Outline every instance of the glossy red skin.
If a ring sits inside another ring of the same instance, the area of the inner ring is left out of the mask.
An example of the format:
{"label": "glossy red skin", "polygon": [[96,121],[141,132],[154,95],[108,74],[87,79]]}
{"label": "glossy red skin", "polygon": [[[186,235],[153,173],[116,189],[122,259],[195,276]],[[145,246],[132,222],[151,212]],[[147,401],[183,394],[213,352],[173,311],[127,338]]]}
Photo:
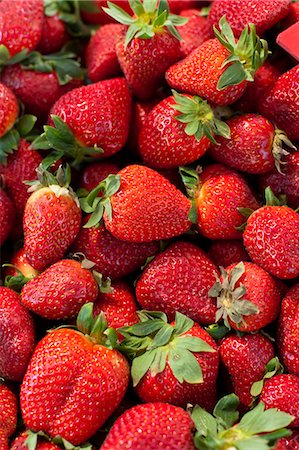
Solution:
{"label": "glossy red skin", "polygon": [[139,269],[145,263],[147,258],[159,252],[159,242],[137,243],[119,240],[109,233],[103,225],[99,225],[99,227],[85,228],[81,229],[72,247],[73,252],[82,252],[87,258],[95,263],[94,269],[101,273],[104,277],[108,277],[114,280],[121,278]]}
{"label": "glossy red skin", "polygon": [[70,318],[77,316],[82,306],[86,303],[95,301],[98,294],[98,285],[90,270],[81,267],[81,262],[69,259],[65,259],[57,262],[48,268],[39,275],[26,283],[21,292],[21,300],[23,305],[37,314],[43,317],[56,320]]}
{"label": "glossy red skin", "polygon": [[66,44],[70,38],[65,23],[57,16],[59,15],[50,16],[44,16],[42,32],[41,38],[36,49],[43,54],[49,54],[57,52],[61,50],[62,46]]}
{"label": "glossy red skin", "polygon": [[60,436],[77,445],[90,438],[103,424],[121,402],[129,383],[129,365],[125,358],[116,350],[111,350],[101,345],[97,345],[77,331],[65,328],[60,328],[46,335],[38,344],[33,354],[22,383],[20,397],[22,416],[27,427],[35,431],[42,430],[51,437]]}
{"label": "glossy red skin", "polygon": [[175,37],[165,28],[162,32],[156,34],[151,39],[133,38],[125,49],[124,45],[127,27],[123,27],[123,31],[118,36],[116,44],[116,52],[121,68],[134,95],[140,100],[146,101],[153,98],[156,94],[158,89],[165,83],[165,71],[173,64],[180,60],[182,56],[180,45],[180,41]]}
{"label": "glossy red skin", "polygon": [[[28,435],[26,431],[17,436],[16,438],[12,443],[10,449],[11,450],[28,450],[28,446],[24,443],[28,437]],[[55,444],[46,440],[41,437],[38,437],[37,444],[35,448],[35,450],[59,450],[62,448]]]}
{"label": "glossy red skin", "polygon": [[256,31],[258,35],[262,34],[273,26],[288,14],[290,0],[244,0],[240,2],[237,0],[214,0],[208,18],[208,20],[211,26],[216,25],[224,14],[236,37],[240,35],[243,29],[250,23],[256,24]]}
{"label": "glossy red skin", "polygon": [[11,56],[12,56],[24,49],[31,51],[36,47],[41,37],[44,16],[43,13],[43,0],[26,0],[26,3],[22,0],[16,0],[12,1],[8,0],[2,0],[0,4],[0,13],[1,33],[0,44],[7,47]]}
{"label": "glossy red skin", "polygon": [[136,165],[129,165],[118,173],[121,181],[120,190],[111,196],[112,214],[112,221],[104,213],[104,220],[107,230],[115,237],[122,240],[133,242],[149,242],[162,239],[166,239],[177,236],[188,230],[191,224],[188,218],[191,202],[173,185],[165,178],[155,171],[147,167]]}
{"label": "glossy red skin", "polygon": [[81,210],[70,195],[62,195],[58,197],[48,188],[42,188],[32,194],[27,203],[25,208],[23,220],[24,236],[24,246],[28,261],[35,269],[40,271],[52,264],[60,260],[74,241],[79,232],[81,224]]}
{"label": "glossy red skin", "polygon": [[197,404],[206,409],[211,411],[215,405],[216,401],[216,381],[218,373],[218,366],[219,362],[218,349],[216,344],[207,332],[196,323],[190,330],[183,334],[183,336],[195,336],[207,342],[216,352],[192,352],[202,369],[203,379],[202,383],[191,384],[186,382],[181,383],[175,378],[167,360],[164,371],[154,376],[149,369],[144,376],[135,388],[138,395],[144,402],[167,402],[177,406],[186,407],[188,403]]}
{"label": "glossy red skin", "polygon": [[134,154],[138,154],[138,141],[140,133],[142,126],[146,123],[147,117],[150,112],[153,108],[155,106],[161,101],[156,99],[148,102],[143,102],[137,101],[133,102],[132,117],[130,131],[128,140],[128,144],[130,149]]}
{"label": "glossy red skin", "polygon": [[179,27],[179,32],[183,40],[181,42],[181,47],[184,57],[188,56],[189,54],[207,40],[213,37],[209,24],[206,17],[200,16],[200,11],[196,9],[185,9],[179,13],[184,17],[188,17],[188,22],[184,25]]}
{"label": "glossy red skin", "polygon": [[5,241],[8,237],[14,225],[15,221],[15,208],[13,203],[10,198],[4,190],[0,186],[0,246],[2,246]]}
{"label": "glossy red skin", "polygon": [[299,450],[299,432],[296,432],[295,430],[291,436],[287,438],[283,438],[279,439],[274,448],[274,450]]}
{"label": "glossy red skin", "polygon": [[4,136],[13,126],[18,116],[19,112],[19,108],[18,104],[17,99],[12,91],[6,84],[1,82],[0,85],[0,101],[1,99],[0,108],[0,137]]}
{"label": "glossy red skin", "polygon": [[[91,147],[95,145],[102,148],[105,152],[99,156],[104,157],[109,156],[119,151],[124,145],[128,137],[131,112],[131,96],[125,79],[121,78],[115,78],[75,89],[62,96],[54,105],[51,110],[51,114],[57,115],[66,122],[71,129],[77,141],[83,145]],[[54,123],[49,119],[51,125]]]}
{"label": "glossy red skin", "polygon": [[208,292],[215,281],[215,273],[219,272],[217,268],[203,251],[193,244],[181,241],[173,244],[166,250],[157,256],[144,270],[137,282],[136,287],[136,294],[137,300],[143,309],[154,311],[161,311],[167,314],[169,319],[173,321],[176,310],[186,315],[200,324],[206,325],[214,323],[217,308],[215,300],[208,296]]}
{"label": "glossy red skin", "polygon": [[282,160],[287,164],[283,164],[281,168],[283,173],[284,174],[279,173],[276,169],[273,170],[268,173],[264,174],[259,177],[259,183],[262,191],[264,191],[267,186],[270,186],[275,195],[285,194],[287,196],[287,200],[288,206],[296,209],[299,204],[299,152],[294,153],[286,156]]}
{"label": "glossy red skin", "polygon": [[80,175],[79,186],[81,188],[87,189],[89,191],[93,190],[98,184],[111,174],[117,174],[120,170],[117,164],[113,163],[105,162],[99,162],[97,163],[92,163],[88,165],[83,168]]}
{"label": "glossy red skin", "polygon": [[12,435],[16,429],[17,421],[17,399],[14,393],[4,384],[0,384],[0,430],[5,431],[8,436]]}
{"label": "glossy red skin", "polygon": [[[259,312],[244,317],[246,325],[239,324],[239,325],[228,319],[230,326],[234,329],[244,332],[253,332],[261,329],[276,319],[279,313],[281,296],[280,291],[275,281],[267,272],[257,265],[250,262],[244,262],[245,269],[244,273],[235,284],[235,288],[239,287],[241,284],[245,286],[246,292],[242,298],[242,300],[247,300],[258,306]],[[236,264],[234,264],[226,268],[226,270],[229,274]]]}
{"label": "glossy red skin", "polygon": [[16,270],[17,268],[25,277],[30,278],[32,278],[36,276],[39,272],[34,269],[29,263],[27,259],[24,247],[22,247],[14,254],[10,261],[10,265],[11,263],[16,269],[11,267],[7,267],[5,272],[7,276],[8,275],[15,276],[19,275],[18,271]]}
{"label": "glossy red skin", "polygon": [[299,87],[299,64],[290,70],[281,75],[273,86],[260,101],[259,106],[259,112],[266,117],[275,122],[276,126],[286,132],[289,138],[290,139],[295,141],[299,140],[299,108],[298,103]]}
{"label": "glossy red skin", "polygon": [[194,135],[189,136],[184,132],[186,124],[178,121],[176,117],[181,114],[174,109],[175,101],[172,96],[163,100],[152,109],[147,116],[144,124],[141,129],[139,137],[139,153],[144,163],[148,166],[155,168],[175,168],[180,166],[189,164],[199,158],[206,152],[210,145],[210,140],[204,135],[198,142]]}
{"label": "glossy red skin", "polygon": [[182,92],[193,95],[197,95],[216,105],[220,105],[224,106],[235,102],[243,93],[247,85],[246,81],[234,86],[230,86],[222,90],[217,90],[217,83],[224,70],[222,66],[225,60],[229,55],[229,51],[223,47],[217,39],[210,39],[206,41],[185,58],[169,68],[166,72],[166,79],[170,87]]}
{"label": "glossy red skin", "polygon": [[20,296],[11,289],[0,286],[0,334],[1,338],[0,353],[0,376],[12,381],[21,381],[26,370],[30,357],[35,345],[34,332],[34,323],[28,311],[21,303]]}
{"label": "glossy red skin", "polygon": [[288,372],[299,376],[299,331],[299,286],[297,283],[288,291],[282,302],[277,333],[277,342],[279,354],[283,364]]}
{"label": "glossy red skin", "polygon": [[88,77],[92,82],[96,82],[121,75],[121,71],[116,53],[116,42],[118,34],[120,33],[123,27],[119,24],[108,24],[99,28],[91,38],[86,49],[86,62]]}
{"label": "glossy red skin", "polygon": [[243,238],[244,244],[253,262],[259,265],[273,275],[281,279],[292,279],[299,275],[299,216],[295,211],[285,206],[266,206],[255,211],[248,219],[246,228],[243,234]]}
{"label": "glossy red skin", "polygon": [[0,427],[0,446],[1,450],[9,450],[9,445],[7,433],[2,429]]}
{"label": "glossy red skin", "polygon": [[265,383],[259,400],[264,403],[266,408],[276,408],[281,411],[285,412],[295,417],[293,422],[288,426],[291,428],[299,428],[299,377],[292,374],[281,374],[274,376]]}
{"label": "glossy red skin", "polygon": [[216,136],[217,144],[212,143],[209,149],[210,156],[216,161],[227,165],[235,169],[249,173],[255,174],[266,173],[275,168],[275,161],[272,150],[275,133],[275,128],[268,120],[261,116],[256,114],[246,114],[229,119],[226,123],[231,129],[231,138],[227,139],[220,136]]}
{"label": "glossy red skin", "polygon": [[242,336],[231,335],[223,339],[219,347],[220,359],[223,364],[233,386],[233,391],[239,398],[241,406],[246,409],[251,406],[253,399],[250,393],[251,388],[253,383],[262,379],[265,372],[266,365],[275,355],[274,349],[270,339],[260,334],[246,334]]}
{"label": "glossy red skin", "polygon": [[192,437],[194,425],[188,413],[181,408],[168,404],[155,402],[135,406],[127,410],[118,418],[109,431],[105,441],[101,447],[101,450],[145,450],[143,449],[152,450],[162,449],[177,450],[195,450]]}
{"label": "glossy red skin", "polygon": [[211,245],[207,253],[211,260],[218,266],[226,267],[233,264],[237,263],[241,261],[249,261],[250,259],[248,254],[246,251],[242,242],[238,240],[218,240],[212,241]]}
{"label": "glossy red skin", "polygon": [[244,216],[238,211],[238,207],[256,209],[260,206],[251,191],[249,186],[239,173],[219,165],[212,165],[205,169],[199,177],[201,185],[197,196],[196,201],[198,215],[197,222],[200,233],[211,239],[242,239],[242,232],[235,229],[244,223]]}

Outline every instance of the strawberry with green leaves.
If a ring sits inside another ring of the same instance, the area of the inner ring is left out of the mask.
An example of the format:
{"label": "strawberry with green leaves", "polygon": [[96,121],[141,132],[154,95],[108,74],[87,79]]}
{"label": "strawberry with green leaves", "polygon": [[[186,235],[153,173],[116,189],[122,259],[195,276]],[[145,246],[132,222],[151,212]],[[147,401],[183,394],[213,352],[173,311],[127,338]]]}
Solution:
{"label": "strawberry with green leaves", "polygon": [[[26,430],[17,436],[14,440],[11,445],[10,450],[61,450],[61,447],[52,442],[43,436],[44,433],[39,432],[35,433],[30,430]],[[70,448],[74,448],[73,446]]]}
{"label": "strawberry with green leaves", "polygon": [[1,450],[9,450],[8,440],[9,436],[13,434],[16,428],[17,422],[17,399],[15,394],[4,384],[0,382],[0,446]]}
{"label": "strawberry with green leaves", "polygon": [[9,263],[4,265],[6,267],[5,274],[5,286],[10,288],[17,292],[20,292],[24,284],[25,284],[30,280],[35,277],[40,273],[30,265],[27,259],[24,247],[23,247],[16,251],[13,255]]}

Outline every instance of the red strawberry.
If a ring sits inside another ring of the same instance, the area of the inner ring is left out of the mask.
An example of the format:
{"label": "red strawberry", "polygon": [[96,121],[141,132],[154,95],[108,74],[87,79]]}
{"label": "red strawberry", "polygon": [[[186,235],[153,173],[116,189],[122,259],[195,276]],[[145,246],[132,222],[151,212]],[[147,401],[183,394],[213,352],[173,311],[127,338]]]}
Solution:
{"label": "red strawberry", "polygon": [[133,359],[131,371],[134,387],[139,397],[145,402],[165,402],[179,406],[186,407],[187,403],[197,404],[209,410],[213,408],[216,402],[216,380],[218,372],[218,359],[217,345],[206,331],[187,317],[177,312],[175,317],[175,321],[168,325],[165,313],[142,311],[140,313],[141,322],[135,325],[121,329],[120,333],[125,335],[120,347]]}
{"label": "red strawberry", "polygon": [[210,324],[215,322],[216,309],[216,303],[207,295],[215,280],[215,271],[217,274],[217,268],[202,250],[193,244],[185,242],[178,242],[173,244],[166,250],[157,256],[146,267],[136,284],[136,293],[137,301],[144,309],[154,311],[158,310],[166,313],[170,320],[173,319],[176,311],[183,313],[197,322],[205,325]]}
{"label": "red strawberry", "polygon": [[9,235],[11,231],[14,226],[15,218],[15,208],[13,203],[5,191],[0,187],[0,247],[1,247]]}
{"label": "red strawberry", "polygon": [[241,261],[249,261],[250,259],[246,251],[242,242],[238,240],[213,240],[207,254],[210,258],[217,266],[221,266],[226,267],[232,264],[235,264]]}
{"label": "red strawberry", "polygon": [[16,429],[17,421],[17,399],[14,393],[5,385],[0,383],[0,446],[1,450],[8,450],[8,437],[12,435]]}
{"label": "red strawberry", "polygon": [[30,357],[35,345],[34,338],[34,325],[32,319],[27,310],[21,303],[19,295],[9,288],[4,287],[0,287],[0,338],[0,376],[13,381],[21,381],[26,370]]}
{"label": "red strawberry", "polygon": [[226,326],[244,332],[250,332],[259,330],[276,319],[279,313],[281,295],[275,281],[267,272],[257,265],[250,262],[242,262],[229,266],[225,270],[221,266],[221,277],[216,276],[216,282],[210,290],[209,294],[212,298],[216,297],[218,310],[216,314],[216,323],[222,317]]}
{"label": "red strawberry", "polygon": [[213,159],[218,162],[226,164],[235,169],[250,173],[257,174],[268,172],[276,167],[280,172],[280,162],[282,157],[288,153],[283,149],[284,144],[294,149],[297,149],[288,139],[284,132],[275,128],[269,121],[260,115],[254,114],[244,114],[227,120],[226,124],[230,129],[230,139],[219,137],[216,144],[211,145],[209,152]]}
{"label": "red strawberry", "polygon": [[100,162],[98,163],[92,163],[84,167],[81,173],[79,184],[79,187],[85,189],[89,191],[93,189],[102,181],[111,174],[117,174],[120,169],[115,163],[111,162]]}
{"label": "red strawberry", "polygon": [[171,12],[176,14],[182,12],[182,10],[183,10],[191,8],[195,8],[199,6],[198,4],[198,0],[168,0],[169,7]]}
{"label": "red strawberry", "polygon": [[133,104],[132,116],[130,132],[129,136],[128,143],[130,149],[134,154],[138,154],[138,141],[140,133],[142,127],[146,122],[147,117],[150,112],[153,108],[155,106],[162,100],[156,98],[155,100],[146,102],[135,101]]}
{"label": "red strawberry", "polygon": [[12,90],[8,88],[5,84],[0,83],[0,101],[1,99],[0,106],[0,138],[6,134],[13,126],[18,116],[19,112],[19,108],[17,100]]}
{"label": "red strawberry", "polygon": [[214,136],[221,135],[228,140],[229,136],[229,129],[225,123],[215,118],[212,110],[208,103],[200,98],[181,95],[173,91],[173,96],[166,98],[156,105],[147,116],[139,136],[139,153],[145,164],[155,168],[172,168],[191,163],[203,155],[210,146],[212,141],[216,143]]}
{"label": "red strawberry", "polygon": [[[94,0],[92,6],[86,5],[87,2],[80,3],[81,12],[83,13],[83,19],[89,23],[97,23],[102,25],[113,22],[114,24],[115,20],[111,16],[106,13],[104,8],[107,7],[108,0]],[[121,7],[123,10],[129,14],[131,13],[131,8],[128,0],[114,0],[113,3],[117,6]],[[96,18],[96,10],[98,14]],[[94,17],[90,17],[92,16],[92,11]],[[90,9],[90,11],[86,10]]]}
{"label": "red strawberry", "polygon": [[129,366],[126,360],[117,350],[113,349],[112,344],[116,337],[110,333],[111,342],[104,332],[106,327],[104,316],[92,320],[92,304],[88,303],[82,307],[77,320],[78,329],[83,333],[73,329],[59,328],[46,335],[38,344],[33,354],[22,383],[20,396],[22,415],[26,426],[35,431],[43,430],[51,437],[60,436],[77,445],[89,438],[98,430],[117,407],[125,394],[129,380]]}
{"label": "red strawberry", "polygon": [[81,221],[81,212],[78,201],[76,196],[69,186],[70,179],[69,170],[64,171],[60,165],[56,178],[48,172],[40,168],[38,173],[39,181],[33,183],[30,189],[35,190],[28,200],[25,208],[23,220],[24,234],[24,243],[26,255],[29,262],[36,270],[42,270],[62,258],[67,250],[75,239],[80,229]]}
{"label": "red strawberry", "polygon": [[124,412],[115,422],[109,432],[105,441],[101,447],[101,450],[145,450],[143,449],[152,450],[164,449],[171,450],[195,450],[192,437],[194,425],[190,415],[185,411],[179,407],[164,403],[149,403],[135,406]]}
{"label": "red strawberry", "polygon": [[52,53],[59,52],[63,46],[67,43],[70,38],[65,23],[58,17],[60,16],[56,14],[52,16],[44,16],[41,38],[36,49],[44,55]]}
{"label": "red strawberry", "polygon": [[273,86],[259,102],[259,109],[260,113],[274,122],[277,126],[285,131],[290,139],[295,141],[299,141],[299,117],[298,96],[299,74],[299,64],[290,70],[281,75]]}
{"label": "red strawberry", "polygon": [[209,24],[206,18],[200,15],[200,11],[196,9],[185,9],[179,13],[181,16],[189,18],[188,22],[180,28],[180,33],[182,37],[181,47],[184,57],[188,56],[189,54],[207,40],[213,37]]}
{"label": "red strawberry", "polygon": [[279,439],[279,440],[276,445],[275,444],[274,450],[299,450],[299,433],[298,431],[294,431],[292,435],[290,437],[284,438]]}
{"label": "red strawberry", "polygon": [[129,25],[129,28],[124,26],[122,31],[118,36],[116,44],[116,51],[119,62],[131,89],[136,97],[142,100],[147,100],[154,97],[159,87],[163,85],[165,70],[180,59],[182,56],[179,39],[181,38],[175,27],[186,23],[187,19],[169,14],[167,2],[158,0],[159,1],[148,4],[130,2],[130,6],[134,15],[131,17],[123,11],[110,2],[108,8],[104,8],[105,12],[122,24]]}
{"label": "red strawberry", "polygon": [[118,24],[108,24],[99,28],[91,38],[86,49],[86,61],[88,76],[92,82],[96,82],[117,76],[121,73],[121,71],[116,53],[116,40],[118,35],[122,29],[122,25]]}
{"label": "red strawberry", "polygon": [[35,450],[61,450],[61,447],[46,439],[42,436],[36,434],[29,430],[27,430],[18,435],[14,440],[11,445],[10,450],[27,450],[31,448],[31,444]]}
{"label": "red strawberry", "polygon": [[[265,60],[267,56],[267,45],[266,41],[260,40],[256,35],[254,27],[246,26],[242,33],[242,37],[237,43],[232,36],[231,30],[224,17],[219,21],[220,33],[215,29],[216,38],[207,40],[190,54],[189,56],[168,69],[166,73],[166,78],[170,86],[177,90],[194,95],[197,95],[217,105],[228,105],[236,101],[243,93],[247,85],[248,81],[253,81],[255,73]],[[244,40],[251,43],[251,45],[244,46]]]}
{"label": "red strawberry", "polygon": [[299,21],[299,4],[295,3],[291,3],[289,6],[288,14],[282,22],[282,28],[284,29],[288,28]]}
{"label": "red strawberry", "polygon": [[266,382],[263,389],[259,400],[264,403],[266,408],[276,408],[291,415],[295,417],[290,426],[292,428],[299,428],[299,377],[295,375],[285,374],[281,374],[273,377]]}

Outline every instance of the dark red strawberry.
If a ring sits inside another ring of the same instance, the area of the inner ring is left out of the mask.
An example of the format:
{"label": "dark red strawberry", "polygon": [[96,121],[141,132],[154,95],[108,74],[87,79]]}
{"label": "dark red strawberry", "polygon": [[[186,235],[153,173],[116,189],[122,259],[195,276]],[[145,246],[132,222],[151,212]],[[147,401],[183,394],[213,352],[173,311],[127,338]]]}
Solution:
{"label": "dark red strawberry", "polygon": [[299,433],[298,431],[294,431],[290,437],[284,438],[279,439],[279,440],[276,445],[275,444],[274,450],[299,450]]}
{"label": "dark red strawberry", "polygon": [[68,34],[65,22],[61,20],[57,14],[51,16],[44,16],[41,38],[36,49],[45,55],[52,53],[59,52],[63,46],[67,43],[71,36]]}
{"label": "dark red strawberry", "polygon": [[[80,176],[79,184],[79,188],[85,189],[89,191],[93,189],[102,181],[111,174],[117,174],[120,169],[118,165],[112,162],[101,162],[97,163],[93,162],[82,169]],[[101,195],[101,193],[98,194]]]}
{"label": "dark red strawberry", "polygon": [[249,257],[242,242],[238,240],[214,240],[211,244],[207,253],[213,262],[218,266],[226,267],[232,264],[235,264],[241,261],[250,261]]}
{"label": "dark red strawberry", "polygon": [[0,116],[1,120],[0,125],[0,138],[2,138],[13,126],[18,116],[19,112],[19,108],[17,100],[12,90],[8,88],[4,83],[0,83],[0,97],[1,101],[0,108]]}
{"label": "dark red strawberry", "polygon": [[134,154],[138,154],[138,143],[140,132],[142,127],[146,122],[147,117],[150,112],[153,108],[155,106],[161,101],[160,99],[146,102],[135,101],[133,104],[132,116],[130,132],[128,140],[128,144],[130,149]]}
{"label": "dark red strawberry", "polygon": [[12,435],[16,429],[17,421],[17,399],[14,393],[4,384],[0,383],[0,446],[1,450],[8,450],[8,437]]}
{"label": "dark red strawberry", "polygon": [[11,289],[0,286],[0,339],[0,376],[13,381],[21,381],[26,370],[30,357],[35,345],[34,338],[34,325],[32,319],[27,310],[21,303],[19,295]]}
{"label": "dark red strawberry", "polygon": [[44,437],[39,435],[35,433],[30,430],[26,430],[19,435],[14,440],[11,445],[10,450],[27,450],[31,448],[31,446],[36,450],[59,450],[62,448]]}
{"label": "dark red strawberry", "polygon": [[[171,12],[177,14],[177,13],[181,13],[182,11],[183,10],[191,8],[195,8],[199,6],[198,4],[198,0],[168,0],[169,7]],[[200,2],[203,3],[204,5],[204,2]]]}
{"label": "dark red strawberry", "polygon": [[180,28],[180,34],[182,37],[181,48],[183,53],[183,57],[187,56],[204,42],[209,39],[213,37],[207,18],[202,16],[200,10],[194,9],[185,9],[179,13],[180,15],[189,19],[187,23]]}
{"label": "dark red strawberry", "polygon": [[8,237],[11,231],[14,226],[15,220],[15,216],[16,214],[14,205],[12,201],[5,191],[0,187],[0,248]]}
{"label": "dark red strawberry", "polygon": [[291,3],[289,6],[288,14],[287,15],[282,22],[282,28],[284,29],[288,28],[293,25],[299,21],[299,4],[295,3]]}

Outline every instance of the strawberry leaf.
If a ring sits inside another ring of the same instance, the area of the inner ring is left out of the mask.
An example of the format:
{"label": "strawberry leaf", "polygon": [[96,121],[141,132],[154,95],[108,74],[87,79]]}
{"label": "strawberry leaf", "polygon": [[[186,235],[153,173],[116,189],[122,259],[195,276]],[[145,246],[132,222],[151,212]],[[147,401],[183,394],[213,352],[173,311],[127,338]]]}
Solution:
{"label": "strawberry leaf", "polygon": [[233,426],[237,421],[239,417],[238,406],[239,408],[239,401],[238,397],[234,394],[230,394],[221,398],[217,403],[214,409],[213,413],[216,418],[221,419],[221,421],[225,427],[225,428],[229,428]]}
{"label": "strawberry leaf", "polygon": [[255,408],[244,415],[241,420],[237,426],[239,428],[244,432],[251,434],[256,434],[270,432],[274,431],[281,428],[287,427],[293,421],[294,417],[284,412],[279,411],[275,408],[271,408],[266,410],[264,405],[261,401]]}

